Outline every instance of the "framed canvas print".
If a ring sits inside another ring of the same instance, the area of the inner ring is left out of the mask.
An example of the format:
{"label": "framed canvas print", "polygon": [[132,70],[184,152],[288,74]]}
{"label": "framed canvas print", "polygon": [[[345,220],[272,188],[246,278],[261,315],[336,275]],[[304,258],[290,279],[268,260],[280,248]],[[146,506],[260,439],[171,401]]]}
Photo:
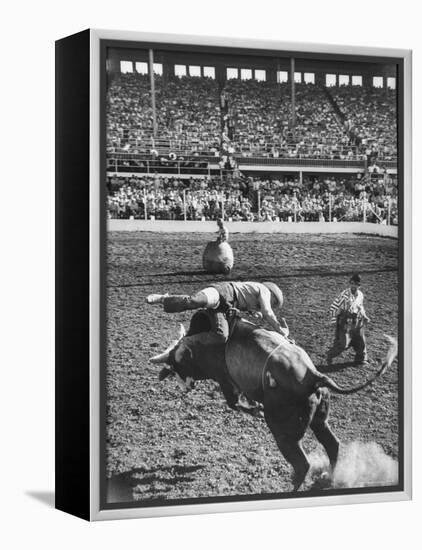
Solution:
{"label": "framed canvas print", "polygon": [[90,520],[411,499],[411,230],[411,51],[95,30],[87,30],[56,42],[56,233],[57,251],[56,410],[56,507]]}

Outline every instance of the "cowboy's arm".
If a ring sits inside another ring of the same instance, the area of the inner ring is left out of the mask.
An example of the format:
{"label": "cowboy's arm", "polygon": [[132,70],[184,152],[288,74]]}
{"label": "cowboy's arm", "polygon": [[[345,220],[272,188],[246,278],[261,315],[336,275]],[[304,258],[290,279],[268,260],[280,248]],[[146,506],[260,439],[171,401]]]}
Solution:
{"label": "cowboy's arm", "polygon": [[275,331],[281,334],[286,337],[290,336],[289,335],[289,329],[286,322],[284,318],[281,319],[281,323],[279,322],[274,313],[274,312],[271,311],[266,313],[262,312],[264,320],[266,320],[271,326]]}
{"label": "cowboy's arm", "polygon": [[365,322],[369,322],[370,320],[366,313],[365,308],[363,304],[364,298],[364,296],[362,292],[360,292],[358,299],[358,304],[359,312],[362,318]]}
{"label": "cowboy's arm", "polygon": [[289,330],[286,322],[284,318],[282,318],[282,322],[280,323],[274,313],[271,306],[271,294],[263,294],[261,293],[259,298],[260,308],[261,314],[262,312],[263,319],[267,321],[275,331],[281,334],[287,338],[289,334]]}
{"label": "cowboy's arm", "polygon": [[364,308],[363,306],[361,309],[361,315],[363,319],[366,323],[370,322],[370,318],[368,317]]}
{"label": "cowboy's arm", "polygon": [[338,297],[334,300],[329,309],[330,318],[330,322],[331,324],[335,324],[337,319],[337,315],[339,311],[342,304],[344,296],[342,292]]}

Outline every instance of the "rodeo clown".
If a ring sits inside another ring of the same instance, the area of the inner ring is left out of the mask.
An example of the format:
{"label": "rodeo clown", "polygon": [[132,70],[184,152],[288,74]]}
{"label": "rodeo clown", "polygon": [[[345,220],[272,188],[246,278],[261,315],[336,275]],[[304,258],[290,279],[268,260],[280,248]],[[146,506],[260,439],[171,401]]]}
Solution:
{"label": "rodeo clown", "polygon": [[217,238],[216,240],[217,244],[221,244],[223,242],[228,242],[229,232],[227,228],[224,224],[222,218],[218,218],[217,221],[218,230],[217,231]]}
{"label": "rodeo clown", "polygon": [[333,359],[350,347],[354,348],[355,354],[355,364],[359,365],[363,365],[367,364],[367,354],[365,332],[365,326],[370,320],[367,316],[363,304],[364,296],[359,288],[361,284],[361,278],[359,274],[355,272],[350,279],[349,284],[349,288],[345,289],[334,301],[330,307],[330,322],[335,325],[335,336],[333,344],[327,354],[327,361],[330,366]]}
{"label": "rodeo clown", "polygon": [[[288,339],[289,331],[285,318],[281,317],[279,322],[273,310],[281,309],[283,302],[283,293],[275,283],[269,282],[260,283],[256,282],[222,282],[203,289],[192,295],[152,294],[146,297],[147,304],[162,304],[165,311],[170,313],[205,308],[210,312],[211,331],[200,336],[204,342],[204,336],[210,343],[219,344],[225,344],[229,337],[230,328],[227,317],[231,310],[237,310],[250,313],[254,318],[266,320],[274,330]],[[257,403],[249,400],[242,392],[238,397],[238,405],[244,410],[253,410],[257,409]]]}

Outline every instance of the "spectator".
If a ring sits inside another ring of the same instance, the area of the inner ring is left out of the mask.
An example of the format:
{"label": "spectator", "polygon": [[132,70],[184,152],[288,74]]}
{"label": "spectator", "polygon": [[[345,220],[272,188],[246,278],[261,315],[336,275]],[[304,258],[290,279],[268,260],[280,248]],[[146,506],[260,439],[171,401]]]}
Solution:
{"label": "spectator", "polygon": [[[338,221],[362,221],[365,208],[367,221],[378,223],[386,222],[388,214],[392,223],[397,217],[397,181],[389,175],[384,184],[385,176],[377,179],[357,179],[352,176],[348,178],[332,176],[324,181],[312,176],[303,178],[302,184],[296,179],[289,177],[270,179],[251,178],[248,185],[249,191],[246,195],[239,182],[226,180],[222,181],[220,177],[183,179],[155,176],[121,178],[119,186],[115,176],[108,179],[107,185],[109,189],[108,202],[109,216],[115,218],[144,218],[146,205],[148,215],[153,215],[158,219],[183,219],[184,215],[183,205],[185,200],[187,218],[216,220],[221,215],[223,204],[226,217],[238,220],[251,221],[256,217],[268,221],[295,219],[299,221],[310,221],[329,220],[330,209],[332,218],[336,217]],[[260,212],[258,212],[258,191],[261,198]]]}

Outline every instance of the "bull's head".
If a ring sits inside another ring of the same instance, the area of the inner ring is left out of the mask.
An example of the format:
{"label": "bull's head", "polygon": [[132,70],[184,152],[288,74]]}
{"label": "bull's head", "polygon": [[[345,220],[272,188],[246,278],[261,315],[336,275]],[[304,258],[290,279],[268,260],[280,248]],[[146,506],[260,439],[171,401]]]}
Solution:
{"label": "bull's head", "polygon": [[165,367],[160,371],[159,379],[162,380],[170,376],[174,376],[177,382],[183,389],[188,390],[192,388],[194,384],[195,374],[195,369],[193,365],[193,356],[192,351],[185,341],[184,337],[186,333],[183,325],[181,323],[179,330],[178,337],[169,345],[165,351],[155,356],[150,359],[151,363],[158,364],[166,363],[169,367]]}

